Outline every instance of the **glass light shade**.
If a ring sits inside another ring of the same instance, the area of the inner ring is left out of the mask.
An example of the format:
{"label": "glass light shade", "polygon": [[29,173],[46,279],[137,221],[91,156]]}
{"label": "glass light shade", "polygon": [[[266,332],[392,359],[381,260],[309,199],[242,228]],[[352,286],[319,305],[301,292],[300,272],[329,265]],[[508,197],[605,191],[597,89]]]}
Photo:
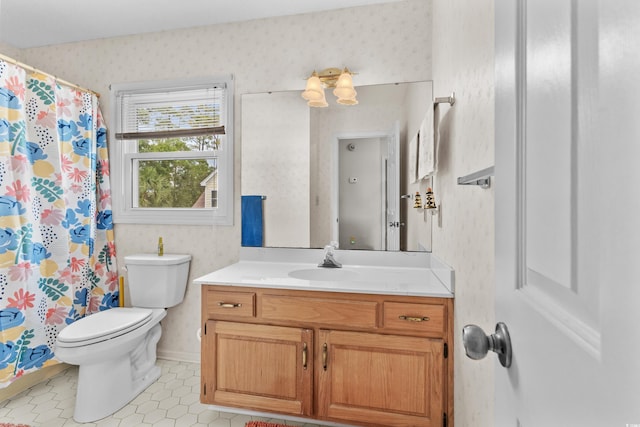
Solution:
{"label": "glass light shade", "polygon": [[320,79],[316,73],[314,72],[311,77],[309,77],[307,81],[305,90],[301,95],[305,100],[310,101],[314,101],[325,100],[324,91]]}
{"label": "glass light shade", "polygon": [[334,89],[333,94],[340,99],[346,99],[355,98],[356,94],[357,94],[355,90],[351,87],[352,88],[338,88]]}
{"label": "glass light shade", "polygon": [[352,98],[338,98],[336,102],[342,105],[354,105],[358,104],[358,102],[355,96],[355,92],[354,95]]}
{"label": "glass light shade", "polygon": [[319,107],[321,108],[328,107],[328,104],[325,97],[324,91],[321,91],[321,97],[320,99],[308,100],[308,106],[313,107]]}
{"label": "glass light shade", "polygon": [[356,93],[353,85],[352,76],[350,72],[345,69],[341,74],[336,84],[336,87],[333,92],[336,97],[340,98],[354,98]]}
{"label": "glass light shade", "polygon": [[308,106],[312,107],[316,107],[323,108],[328,107],[328,104],[325,99],[325,101],[310,101],[308,102]]}

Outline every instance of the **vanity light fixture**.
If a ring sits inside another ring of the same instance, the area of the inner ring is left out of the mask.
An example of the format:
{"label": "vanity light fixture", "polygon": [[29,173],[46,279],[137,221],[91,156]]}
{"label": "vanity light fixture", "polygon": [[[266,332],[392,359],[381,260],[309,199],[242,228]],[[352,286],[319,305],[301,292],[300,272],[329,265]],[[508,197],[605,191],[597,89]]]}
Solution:
{"label": "vanity light fixture", "polygon": [[302,94],[303,98],[308,101],[308,105],[312,107],[328,107],[324,90],[326,88],[334,88],[333,93],[337,98],[338,103],[344,105],[354,105],[358,104],[356,97],[357,93],[353,86],[352,76],[353,74],[346,66],[343,70],[336,68],[327,68],[318,73],[315,70],[307,80],[306,87]]}

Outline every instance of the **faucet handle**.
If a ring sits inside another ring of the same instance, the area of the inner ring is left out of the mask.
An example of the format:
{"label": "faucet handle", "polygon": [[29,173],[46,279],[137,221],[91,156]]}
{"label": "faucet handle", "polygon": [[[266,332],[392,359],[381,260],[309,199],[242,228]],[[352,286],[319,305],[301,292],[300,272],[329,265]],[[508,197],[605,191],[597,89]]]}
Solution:
{"label": "faucet handle", "polygon": [[335,260],[334,256],[334,252],[338,247],[338,242],[332,241],[329,245],[325,246],[324,251],[324,260],[317,266],[322,267],[327,267],[338,268],[342,267],[342,264]]}
{"label": "faucet handle", "polygon": [[338,249],[339,245],[338,242],[334,241],[331,241],[329,244],[324,247],[325,252],[325,256],[329,255],[333,255],[334,251],[334,250]]}

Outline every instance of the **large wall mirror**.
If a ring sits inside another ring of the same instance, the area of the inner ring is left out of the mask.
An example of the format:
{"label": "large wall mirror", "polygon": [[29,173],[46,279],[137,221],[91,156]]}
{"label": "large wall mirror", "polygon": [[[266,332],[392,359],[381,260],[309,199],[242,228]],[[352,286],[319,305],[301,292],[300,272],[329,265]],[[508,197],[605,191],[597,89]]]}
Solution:
{"label": "large wall mirror", "polygon": [[[335,240],[341,249],[431,251],[431,216],[422,209],[414,209],[414,196],[417,191],[423,194],[428,182],[418,181],[408,175],[416,173],[408,163],[416,158],[410,154],[409,146],[433,108],[432,81],[417,82],[356,87],[359,104],[352,106],[339,105],[327,89],[328,108],[309,108],[298,91],[242,94],[242,149],[241,192],[243,196],[243,232],[248,225],[262,229],[261,242],[242,245],[274,247],[321,248]],[[261,205],[257,210],[245,209],[249,197]]]}

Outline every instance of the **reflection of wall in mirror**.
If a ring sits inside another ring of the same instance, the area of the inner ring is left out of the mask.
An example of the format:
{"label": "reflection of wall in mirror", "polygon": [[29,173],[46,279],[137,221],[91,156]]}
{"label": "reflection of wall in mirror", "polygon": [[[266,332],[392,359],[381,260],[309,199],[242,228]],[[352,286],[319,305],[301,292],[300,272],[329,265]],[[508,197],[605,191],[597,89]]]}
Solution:
{"label": "reflection of wall in mirror", "polygon": [[242,96],[242,153],[241,194],[246,195],[262,195],[267,197],[264,203],[264,245],[272,247],[309,247],[309,122],[309,112],[307,108],[300,108],[301,98],[298,92],[276,92],[266,96],[262,94],[250,94]]}
{"label": "reflection of wall in mirror", "polygon": [[[412,88],[407,94],[406,102],[407,108],[406,137],[401,139],[401,158],[404,163],[401,168],[401,193],[415,196],[416,192],[420,192],[424,204],[426,189],[432,185],[430,179],[414,182],[415,178],[409,176],[410,168],[408,164],[410,158],[409,143],[419,130],[428,108],[433,108],[432,99],[433,99],[431,82],[413,83]],[[433,216],[422,209],[413,209],[414,198],[401,200],[401,216],[406,224],[401,230],[402,234],[401,241],[406,245],[400,249],[412,251],[431,251],[431,237]],[[439,203],[438,193],[436,196],[436,203]]]}

